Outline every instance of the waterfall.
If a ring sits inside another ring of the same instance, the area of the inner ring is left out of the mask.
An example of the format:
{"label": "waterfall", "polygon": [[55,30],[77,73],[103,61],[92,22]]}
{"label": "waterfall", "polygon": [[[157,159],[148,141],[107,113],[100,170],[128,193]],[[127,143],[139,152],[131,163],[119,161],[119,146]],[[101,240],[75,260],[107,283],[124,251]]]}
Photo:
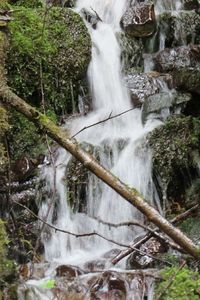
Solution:
{"label": "waterfall", "polygon": [[[81,12],[82,7],[97,12],[103,22],[99,21],[96,30],[87,24],[92,40],[92,59],[88,71],[88,79],[93,101],[93,111],[85,116],[79,117],[67,125],[72,135],[87,126],[95,123],[111,115],[115,115],[132,108],[129,94],[123,83],[121,71],[121,50],[115,34],[120,30],[119,21],[126,7],[127,0],[119,1],[81,0],[77,2],[76,11]],[[92,174],[88,175],[86,202],[86,212],[73,212],[67,198],[67,192],[68,184],[64,179],[71,157],[65,150],[59,149],[53,166],[45,167],[43,174],[49,191],[56,190],[56,218],[53,209],[49,214],[48,221],[53,223],[56,227],[80,234],[96,231],[107,238],[127,245],[141,233],[141,229],[121,227],[112,229],[96,220],[97,218],[104,221],[114,223],[137,219],[142,220],[143,218],[139,212],[109,187],[99,180]],[[141,120],[141,113],[140,109],[134,109],[121,116],[87,129],[76,136],[79,143],[86,143],[98,150],[98,158],[101,164],[107,168],[128,185],[139,190],[148,201],[152,203],[157,198],[151,175],[151,153],[145,146],[145,137],[148,131],[156,126],[157,122],[149,122],[143,127]],[[97,257],[117,246],[98,237],[76,238],[63,233],[52,231],[49,236],[49,232],[42,235],[45,249],[45,256],[48,261],[57,261],[82,265],[90,259]],[[40,215],[44,217],[47,212],[49,204],[53,199],[49,199],[41,206]]]}

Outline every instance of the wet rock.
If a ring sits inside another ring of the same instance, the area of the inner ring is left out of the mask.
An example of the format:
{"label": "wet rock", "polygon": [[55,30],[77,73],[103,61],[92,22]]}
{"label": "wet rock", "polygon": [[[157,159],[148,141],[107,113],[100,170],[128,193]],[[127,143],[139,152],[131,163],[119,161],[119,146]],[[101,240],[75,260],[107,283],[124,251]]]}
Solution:
{"label": "wet rock", "polygon": [[127,35],[123,32],[117,34],[117,36],[121,46],[122,54],[123,62],[122,60],[123,70],[125,74],[132,72],[130,71],[141,69],[141,65],[143,65],[143,59],[142,55],[143,51],[143,45],[142,40],[137,38],[131,37]]}
{"label": "wet rock", "polygon": [[200,93],[200,45],[192,45],[190,46],[184,46],[171,49],[166,49],[160,52],[156,55],[154,59],[155,65],[156,70],[163,72],[170,72],[173,78],[173,86],[184,89],[193,92]]}
{"label": "wet rock", "polygon": [[168,72],[173,70],[176,69],[184,67],[195,67],[200,66],[200,46],[198,45],[191,45],[189,46],[184,46],[173,48],[174,49],[168,48],[159,52],[154,58],[155,66],[156,70],[160,71],[161,72]]}
{"label": "wet rock", "polygon": [[148,74],[140,73],[139,74],[135,73],[127,75],[124,79],[125,84],[128,89],[129,89],[131,96],[132,101],[135,107],[139,107],[144,103],[145,99],[152,95],[159,93],[163,88],[163,86],[170,86],[171,84],[172,79],[171,79],[170,75],[163,75],[163,76],[156,72],[153,72]]}
{"label": "wet rock", "polygon": [[200,94],[200,67],[195,68],[189,68],[185,67],[187,68],[182,68],[173,70],[172,74],[174,79],[174,84],[177,88],[192,92],[194,92],[198,94]]}
{"label": "wet rock", "polygon": [[195,157],[200,156],[199,150],[200,148],[200,122],[197,118],[178,116],[172,116],[166,120],[164,125],[153,130],[148,136],[148,142],[153,152],[153,171],[157,179],[157,188],[161,187],[161,191],[164,191],[164,196],[170,201],[174,201],[183,204],[185,191],[188,187],[188,183],[194,178],[198,177],[198,169],[197,162],[195,162]]}
{"label": "wet rock", "polygon": [[84,264],[84,270],[86,270],[88,272],[100,271],[104,270],[105,267],[107,262],[106,259],[98,259],[100,260],[95,260],[89,261]]}
{"label": "wet rock", "polygon": [[19,181],[20,182],[26,181],[29,178],[34,175],[36,170],[39,165],[43,164],[45,158],[46,157],[42,154],[35,159],[33,159],[25,155],[23,155],[13,164],[12,169],[12,170],[14,174],[14,179]]}
{"label": "wet rock", "polygon": [[73,278],[83,274],[85,273],[79,268],[74,266],[68,265],[61,265],[56,268],[56,276],[61,277],[66,277],[68,279],[73,279]]}
{"label": "wet rock", "polygon": [[84,7],[81,11],[82,14],[87,22],[90,23],[93,29],[96,29],[97,25],[99,21],[102,21],[99,16],[95,11],[91,9],[92,10],[89,10],[85,8]]}
{"label": "wet rock", "polygon": [[113,290],[105,292],[103,291],[99,291],[95,293],[94,292],[91,296],[91,300],[125,300],[126,298],[122,291],[118,290]]}
{"label": "wet rock", "polygon": [[195,180],[194,180],[191,185],[186,191],[186,197],[185,204],[186,208],[189,208],[197,204],[200,204],[200,178],[199,178]]}
{"label": "wet rock", "polygon": [[160,15],[158,19],[158,29],[160,33],[160,40],[162,37],[163,43],[163,47],[172,47],[179,46],[191,43],[194,44],[198,44],[200,39],[200,15],[193,11],[182,11],[177,14],[173,14],[172,12],[166,12]]}
{"label": "wet rock", "polygon": [[161,92],[157,94],[150,96],[145,100],[143,105],[142,108],[142,120],[144,124],[148,118],[149,115],[152,114],[156,115],[164,121],[170,114],[177,114],[183,112],[187,104],[192,98],[191,94],[187,93],[178,92],[174,90],[173,91],[169,91]]}
{"label": "wet rock", "polygon": [[183,2],[183,6],[185,10],[191,10],[195,9],[193,10],[198,10],[200,6],[200,4],[198,0],[184,0]]}
{"label": "wet rock", "polygon": [[152,3],[148,3],[148,1],[142,2],[144,1],[140,2],[136,3],[138,4],[131,4],[127,9],[123,16],[121,21],[121,25],[125,32],[132,37],[147,37],[151,35],[155,32],[156,26],[156,24],[154,6]]}
{"label": "wet rock", "polygon": [[[85,212],[86,208],[86,197],[87,191],[88,177],[88,173],[87,169],[83,166],[83,164],[79,162],[74,158],[72,157],[69,162],[68,167],[66,170],[66,178],[68,194],[68,198],[73,211],[80,212]],[[91,153],[93,152],[94,148],[93,146],[88,144],[83,145],[84,149],[85,149]]]}
{"label": "wet rock", "polygon": [[142,246],[138,249],[142,252],[146,253],[150,255],[149,257],[148,255],[144,255],[137,253],[139,252],[135,252],[132,254],[130,256],[127,260],[127,268],[130,269],[142,269],[150,267],[152,263],[154,260],[151,256],[154,256],[158,255],[157,254],[166,252],[167,250],[168,249],[157,240],[154,238],[152,238],[148,240],[148,241],[141,245]]}

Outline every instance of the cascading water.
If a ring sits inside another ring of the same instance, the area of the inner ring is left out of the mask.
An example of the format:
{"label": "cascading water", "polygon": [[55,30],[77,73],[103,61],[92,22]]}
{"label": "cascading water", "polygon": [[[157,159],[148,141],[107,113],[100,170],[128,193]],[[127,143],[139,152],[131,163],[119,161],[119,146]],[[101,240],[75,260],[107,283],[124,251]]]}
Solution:
{"label": "cascading water", "polygon": [[[50,198],[40,207],[40,217],[45,218],[48,212],[48,221],[58,228],[78,234],[82,234],[95,231],[107,238],[122,244],[128,245],[141,233],[141,229],[134,227],[130,228],[124,227],[112,228],[99,222],[97,219],[112,223],[117,223],[137,219],[143,220],[142,215],[132,206],[92,174],[87,175],[87,187],[86,206],[83,212],[73,212],[70,205],[70,201],[67,197],[68,191],[68,183],[64,180],[71,158],[70,154],[62,149],[58,149],[53,165],[44,167],[42,176],[46,181],[47,189],[54,199]],[[92,58],[88,72],[88,77],[93,103],[93,111],[85,116],[79,117],[66,125],[72,136],[83,128],[106,118],[110,115],[114,116],[132,108],[129,94],[124,85],[121,72],[121,53],[116,34],[120,29],[119,25],[120,19],[126,7],[127,1],[105,0],[81,0],[77,2],[76,10],[80,13],[82,8],[95,11],[102,21],[98,22],[96,29],[87,24],[92,40]],[[145,137],[147,133],[158,125],[158,121],[149,120],[144,127],[141,120],[141,109],[134,109],[121,116],[114,118],[80,132],[76,137],[80,144],[86,143],[92,147],[93,154],[98,153],[97,157],[101,164],[107,168],[128,185],[135,188],[141,192],[145,198],[153,204],[153,200],[158,199],[151,176],[151,153],[145,146]],[[97,236],[77,238],[73,236],[53,230],[49,233],[49,227],[43,232],[43,241],[45,249],[45,260],[59,264],[69,263],[83,268],[88,262],[99,258],[105,253],[113,249],[120,247]],[[152,299],[152,292],[148,292],[148,299]],[[44,299],[43,295],[37,295],[38,299]],[[144,299],[140,294],[140,298],[129,298],[132,299]],[[160,208],[158,200],[156,206]],[[148,287],[151,291],[151,283]],[[107,264],[105,268],[111,267]],[[46,295],[47,299],[52,298]]]}
{"label": "cascading water", "polygon": [[[102,20],[95,29],[89,28],[93,44],[92,53],[92,60],[89,67],[88,75],[93,102],[93,112],[72,122],[69,129],[72,135],[87,126],[97,122],[111,115],[115,115],[132,108],[128,93],[122,82],[120,58],[121,52],[115,34],[119,29],[119,20],[126,6],[126,1],[102,1],[82,0],[77,3],[78,12],[83,8],[95,10]],[[143,127],[141,120],[141,113],[139,109],[135,109],[121,116],[83,131],[77,137],[79,143],[86,142],[98,150],[100,163],[106,167],[127,184],[136,188],[150,201],[155,198],[153,185],[151,177],[151,164],[150,153],[142,145],[143,139],[147,132],[157,125],[157,122],[151,123]],[[54,167],[45,167],[45,177],[50,190],[56,187],[59,204],[57,210],[57,217],[54,223],[57,227],[80,234],[95,231],[106,237],[125,244],[128,244],[141,232],[137,229],[118,228],[112,229],[98,222],[95,218],[112,223],[143,218],[129,203],[92,175],[88,177],[87,196],[87,213],[72,212],[66,193],[67,188],[61,178],[64,178],[70,155],[62,149],[59,149],[57,158]],[[77,238],[58,232],[51,233],[51,239],[44,238],[45,251],[46,259],[50,261],[54,260],[81,265],[90,259],[96,257],[112,248],[112,244],[98,237]],[[49,201],[42,206],[41,213],[45,216]],[[56,182],[53,184],[56,169]],[[48,220],[52,222],[52,213]],[[124,147],[119,146],[124,143]]]}

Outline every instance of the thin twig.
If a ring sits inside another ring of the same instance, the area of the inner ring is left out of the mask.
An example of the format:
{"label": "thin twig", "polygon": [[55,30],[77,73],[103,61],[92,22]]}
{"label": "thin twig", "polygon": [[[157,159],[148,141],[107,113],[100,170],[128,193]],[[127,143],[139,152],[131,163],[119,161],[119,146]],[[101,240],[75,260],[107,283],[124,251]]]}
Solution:
{"label": "thin twig", "polygon": [[112,119],[116,118],[131,111],[135,109],[136,108],[131,108],[116,115],[112,116],[112,112],[110,113],[108,117],[97,122],[90,125],[84,127],[72,136],[71,139],[75,137],[83,131],[92,127],[108,121]]}
{"label": "thin twig", "polygon": [[79,234],[75,233],[65,230],[59,228],[45,221],[38,216],[31,210],[27,207],[15,201],[12,201],[16,204],[22,207],[31,213],[31,214],[45,225],[57,231],[71,235],[77,238],[93,236],[97,236],[107,241],[117,245],[121,247],[130,248],[135,251],[139,253],[140,255],[147,256],[158,261],[162,262],[171,266],[172,264],[164,260],[158,258],[152,255],[134,247],[133,246],[120,243],[106,237],[97,232],[94,231],[94,232]]}

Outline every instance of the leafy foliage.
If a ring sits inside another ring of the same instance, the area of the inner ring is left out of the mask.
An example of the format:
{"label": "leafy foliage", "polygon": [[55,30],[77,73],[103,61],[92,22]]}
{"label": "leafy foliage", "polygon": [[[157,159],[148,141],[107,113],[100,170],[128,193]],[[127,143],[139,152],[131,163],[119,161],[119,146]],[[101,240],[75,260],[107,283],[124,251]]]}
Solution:
{"label": "leafy foliage", "polygon": [[[163,278],[163,281],[157,285],[156,292],[156,294],[160,294],[159,293],[164,291],[163,295],[161,299],[164,300],[186,300],[190,299],[193,300],[198,300],[199,298],[200,276],[200,274],[187,268],[183,268],[183,269],[179,271],[178,270],[178,267],[170,267],[172,268],[167,268],[162,271],[161,274]],[[178,271],[177,275],[176,276],[171,285],[167,290],[165,290],[166,284],[169,282],[170,278]]]}

